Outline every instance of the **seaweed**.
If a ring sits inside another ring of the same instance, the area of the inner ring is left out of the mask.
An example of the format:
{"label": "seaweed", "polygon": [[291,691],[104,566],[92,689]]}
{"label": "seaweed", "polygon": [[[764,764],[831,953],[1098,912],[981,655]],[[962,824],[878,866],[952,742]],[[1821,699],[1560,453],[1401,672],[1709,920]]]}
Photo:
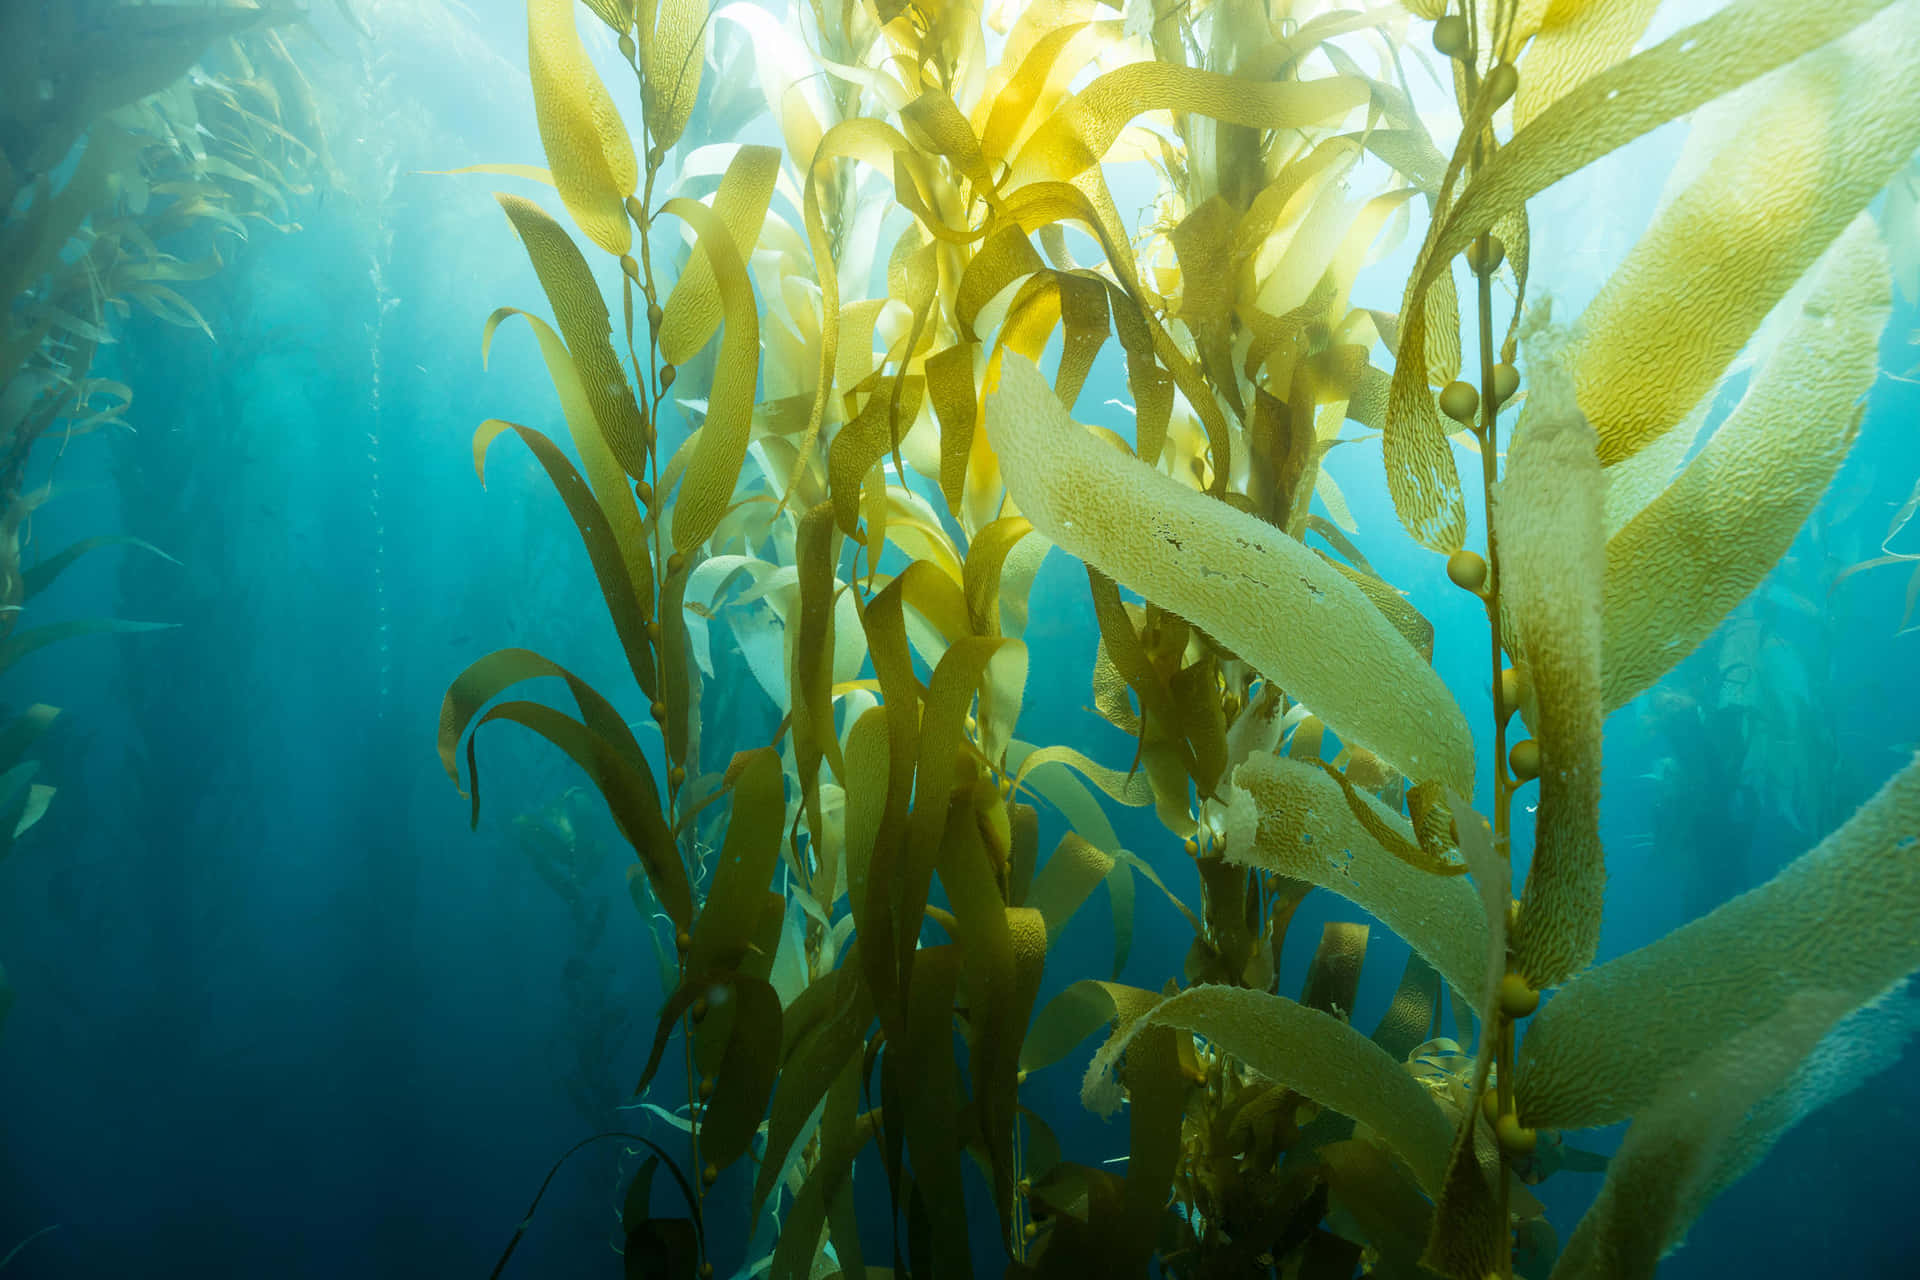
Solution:
{"label": "seaweed", "polygon": [[[228,237],[243,241],[257,222],[285,232],[296,229],[290,204],[326,172],[324,149],[302,73],[278,33],[298,12],[233,0],[191,6],[108,3],[8,6],[0,23],[0,330],[0,672],[44,647],[87,636],[148,632],[176,624],[100,617],[45,620],[38,595],[83,556],[118,545],[177,564],[165,550],[137,536],[100,533],[48,554],[33,545],[32,517],[61,491],[49,476],[74,440],[128,428],[135,389],[94,373],[94,356],[135,308],[161,322],[216,338],[192,297],[194,286],[219,274]],[[0,857],[41,819],[57,790],[23,754],[59,712],[35,702],[0,737]]]}
{"label": "seaweed", "polygon": [[[533,428],[491,420],[475,433],[475,464],[509,431],[537,455],[581,535],[636,686],[614,698],[525,649],[481,657],[447,691],[438,747],[449,776],[479,798],[475,729],[502,718],[542,734],[584,769],[636,855],[635,902],[671,921],[677,957],[641,1087],[683,1040],[689,1167],[708,1196],[730,1164],[755,1158],[746,1228],[785,1215],[759,1266],[786,1277],[863,1273],[862,1225],[909,1275],[971,1275],[969,1221],[995,1220],[1009,1275],[1169,1274],[1640,1275],[1793,1116],[1819,1046],[1912,969],[1914,770],[1776,880],[1644,950],[1596,965],[1607,867],[1600,837],[1601,724],[1703,640],[1775,564],[1847,453],[1890,309],[1890,260],[1866,206],[1920,141],[1910,68],[1920,53],[1920,4],[1746,0],[1637,53],[1653,4],[1407,3],[1419,20],[1297,4],[1130,4],[1120,18],[1079,0],[984,12],[972,4],[708,8],[704,0],[590,4],[636,81],[618,96],[593,68],[570,0],[528,0],[534,97],[547,164],[473,167],[552,185],[579,235],[523,197],[499,196],[557,319],[531,321],[578,457]],[[1574,325],[1530,305],[1529,198],[1655,128],[1703,107],[1664,212]],[[1477,733],[1431,664],[1436,629],[1375,571],[1326,455],[1377,437],[1398,522],[1485,611],[1493,716]],[[1083,563],[1100,640],[1092,655],[1042,655],[1086,673],[1096,713],[1134,745],[1125,762],[1022,737],[1033,574],[1052,551]],[[1324,930],[1299,1000],[1278,993],[1279,958],[1295,908],[1314,888],[1340,895],[1414,948],[1396,1000],[1367,1034],[1353,1007],[1373,925],[1341,920]],[[1105,1027],[1080,1090],[1088,1108],[1128,1114],[1125,1169],[1069,1160],[1021,1087]],[[775,146],[714,141],[694,171],[710,42],[721,27],[746,31]],[[1636,1122],[1563,1260],[1532,1184],[1562,1168],[1604,1169],[1557,1129]],[[1137,875],[1162,890],[1194,930],[1183,968],[1158,991],[1124,984]],[[716,629],[730,629],[778,726],[768,741],[706,737]],[[1037,1002],[1053,942],[1099,885],[1113,902],[1115,966]],[[1397,314],[1352,305],[1362,266],[1410,232],[1423,205],[1426,228]],[[1457,143],[1441,152],[1400,71],[1429,40],[1453,91]],[[1079,423],[1075,409],[1110,338],[1124,371],[1130,432]],[[1156,813],[1166,839],[1146,857],[1123,847],[1098,797]],[[887,1181],[887,1221],[863,1224],[851,1170],[869,1146]],[[1137,226],[1123,218],[1108,176],[1132,166],[1158,184]],[[1513,803],[1533,787],[1540,819],[1515,901]],[[1757,370],[1733,414],[1687,457],[1737,361]],[[577,714],[500,696],[536,675],[564,678]],[[1476,549],[1458,457],[1480,465]],[[1791,982],[1755,977],[1760,954],[1792,956]],[[1043,859],[1038,806],[1070,828]],[[618,270],[619,322],[594,269]]]}

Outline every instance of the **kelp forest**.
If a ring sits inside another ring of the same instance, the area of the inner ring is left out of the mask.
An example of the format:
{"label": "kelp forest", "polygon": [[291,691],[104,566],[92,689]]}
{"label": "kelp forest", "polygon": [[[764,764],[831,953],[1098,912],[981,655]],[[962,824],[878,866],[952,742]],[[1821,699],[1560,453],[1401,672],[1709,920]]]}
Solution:
{"label": "kelp forest", "polygon": [[[1920,581],[1910,333],[1920,260],[1920,0],[997,0],[548,0],[424,5],[523,69],[498,90],[529,146],[470,135],[397,150],[413,62],[380,63],[387,4],[136,4],[8,5],[4,114],[0,668],[10,681],[0,745],[0,852],[50,861],[106,808],[181,812],[201,774],[166,775],[170,724],[226,724],[295,777],[330,753],[272,706],[299,663],[265,652],[197,702],[152,674],[128,689],[152,781],[108,795],[14,664],[112,643],[134,671],[187,620],[268,610],[222,587],[204,472],[174,474],[140,416],[150,382],[213,441],[255,411],[229,384],[274,252],[345,253],[300,224],[356,200],[357,364],[275,391],[320,402],[377,535],[421,517],[391,441],[505,538],[442,534],[402,578],[377,540],[344,610],[362,715],[338,740],[425,817],[402,823],[364,797],[337,852],[382,911],[323,961],[345,988],[431,1006],[436,960],[410,920],[513,879],[495,955],[526,966],[567,1029],[509,1086],[483,1051],[460,1059],[462,1151],[500,1193],[463,1204],[460,1253],[414,1255],[408,1274],[1029,1278],[1591,1280],[1734,1272],[1688,1230],[1739,1180],[1793,1182],[1775,1144],[1902,1059],[1920,961],[1920,780],[1910,642]],[[89,436],[114,441],[123,518],[59,547],[32,529]],[[510,1159],[487,1153],[496,1095],[554,1089],[572,1108]],[[124,565],[117,610],[71,617],[38,604],[54,578],[110,555]],[[312,1052],[370,1083],[401,1053],[398,1016]],[[1911,1220],[1806,1228],[1885,1237],[1880,1259],[1920,1259]],[[402,300],[492,295],[426,336]],[[453,230],[392,236],[412,208],[468,211]],[[190,922],[149,945],[171,963],[210,945]],[[594,1245],[567,1263],[543,1244],[567,1224]],[[450,851],[431,875],[399,871],[420,841]],[[397,389],[432,372],[463,384],[441,399]],[[183,850],[165,884],[217,880]],[[473,1043],[516,1036],[505,1008]]]}

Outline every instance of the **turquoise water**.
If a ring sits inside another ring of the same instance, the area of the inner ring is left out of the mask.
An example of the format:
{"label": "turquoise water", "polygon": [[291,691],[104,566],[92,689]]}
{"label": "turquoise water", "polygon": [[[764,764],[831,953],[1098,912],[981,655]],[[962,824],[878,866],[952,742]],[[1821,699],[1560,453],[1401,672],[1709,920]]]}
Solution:
{"label": "turquoise water", "polygon": [[[539,285],[489,193],[503,180],[426,174],[482,161],[537,161],[520,4],[360,0],[370,39],[324,7],[296,51],[312,79],[336,172],[292,205],[297,231],[257,231],[189,294],[219,340],[139,314],[119,322],[95,369],[136,389],[127,429],[38,447],[30,471],[60,494],[32,522],[33,547],[56,548],[105,530],[137,535],[169,558],[123,547],[93,553],[33,603],[46,619],[107,616],[170,624],[168,630],[82,638],[41,651],[4,674],[7,708],[45,701],[62,714],[37,754],[58,796],[0,867],[0,955],[17,996],[0,1041],[0,1254],[36,1233],[0,1276],[313,1276],[485,1275],[555,1156],[600,1127],[683,1139],[631,1096],[663,993],[654,941],[625,891],[628,853],[577,770],[529,734],[488,729],[489,795],[476,831],[433,751],[434,720],[449,680],[485,651],[527,644],[607,689],[625,669],[576,536],[532,459],[496,445],[483,489],[472,471],[471,432],[490,416],[561,428],[536,345],[504,329],[482,370],[480,325],[501,304],[546,310]],[[1920,720],[1919,637],[1901,631],[1908,567],[1839,574],[1874,555],[1920,474],[1913,299],[1897,298],[1858,445],[1782,564],[1701,649],[1607,727],[1604,828],[1611,877],[1602,959],[1645,944],[1767,878],[1845,818],[1912,754]],[[1920,1106],[1902,1030],[1861,1086],[1808,1117],[1701,1218],[1663,1276],[1907,1276],[1920,1268],[1910,1197]],[[1487,711],[1484,617],[1394,525],[1375,443],[1341,450],[1333,460],[1373,565],[1437,625],[1436,667],[1478,725]],[[1024,730],[1123,764],[1131,744],[1090,712],[1086,662],[1097,635],[1080,568],[1055,552],[1035,585]],[[562,1168],[508,1274],[585,1277],[618,1273],[616,1212],[637,1159],[606,1142]],[[780,722],[734,639],[718,629],[703,714],[710,742],[765,743]],[[1079,1106],[1087,1046],[1022,1090],[1081,1160],[1124,1155],[1127,1129]],[[1145,890],[1125,980],[1156,988],[1186,952],[1187,926]],[[1109,907],[1098,894],[1055,945],[1040,999],[1111,959]],[[1567,298],[1583,298],[1582,253],[1618,252],[1651,207],[1583,213],[1603,229],[1563,246]],[[1115,811],[1120,837],[1196,898],[1192,869],[1148,810]],[[1320,925],[1357,909],[1315,893],[1295,918],[1277,989],[1298,990]],[[1357,1008],[1377,1017],[1398,980],[1406,949],[1376,928]],[[1601,1179],[1566,1173],[1537,1188],[1564,1238]],[[1651,192],[1671,151],[1613,160],[1603,182]],[[1127,386],[1109,349],[1079,401],[1091,421]],[[735,1168],[713,1190],[713,1221],[742,1216],[751,1178]],[[990,1211],[972,1222],[976,1267],[997,1275],[1001,1256]],[[716,1224],[710,1247],[723,1275],[759,1251]],[[885,1178],[869,1151],[856,1180],[884,1217]],[[571,860],[567,892],[542,875],[534,848]],[[686,1096],[672,1056],[646,1102]],[[1886,1018],[1914,1026],[1913,997],[1899,992]],[[1610,1129],[1577,1140],[1603,1152],[1620,1140]],[[1910,527],[1887,550],[1920,553]]]}

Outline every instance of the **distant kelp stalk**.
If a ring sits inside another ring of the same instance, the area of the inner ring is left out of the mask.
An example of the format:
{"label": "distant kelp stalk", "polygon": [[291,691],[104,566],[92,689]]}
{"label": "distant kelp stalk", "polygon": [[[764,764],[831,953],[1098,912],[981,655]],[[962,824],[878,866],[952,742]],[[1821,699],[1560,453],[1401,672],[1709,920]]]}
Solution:
{"label": "distant kelp stalk", "polygon": [[[729,1214],[777,1278],[867,1274],[852,1166],[871,1144],[886,1178],[892,1270],[919,1276],[1252,1275],[1641,1276],[1806,1107],[1837,1091],[1835,1045],[1905,1032],[1872,1010],[1920,961],[1920,766],[1909,764],[1850,820],[1774,880],[1652,946],[1595,967],[1606,873],[1599,836],[1602,723],[1702,642],[1783,555],[1855,439],[1890,306],[1888,245],[1865,208],[1920,144],[1920,0],[1744,0],[1649,46],[1655,0],[1596,6],[1505,0],[1360,13],[1306,0],[833,7],[586,0],[636,79],[618,101],[589,58],[573,0],[528,0],[529,62],[547,164],[473,167],[550,186],[585,244],[537,202],[500,194],[555,317],[501,308],[533,329],[574,448],[521,423],[486,421],[473,440],[477,470],[503,434],[534,452],[580,533],[638,692],[615,700],[534,651],[505,649],[475,661],[447,691],[438,744],[448,775],[480,797],[473,729],[504,718],[538,732],[586,771],[635,854],[636,902],[670,929],[677,971],[639,1087],[684,1036],[689,1184],[750,1159],[751,1202],[679,1220],[628,1198],[629,1265],[648,1275],[711,1274],[704,1223]],[[1693,130],[1658,217],[1579,318],[1529,305],[1529,198],[1689,112]],[[1128,761],[1021,738],[1031,587],[1049,549],[1083,562],[1100,639],[1094,652],[1043,655],[1082,672],[1101,717],[1136,741]],[[1378,437],[1398,520],[1454,584],[1485,602],[1487,634],[1442,637],[1366,559],[1348,501],[1321,465],[1333,447]],[[1081,1096],[1129,1119],[1125,1161],[1070,1162],[1021,1085],[1103,1029]],[[701,741],[714,629],[729,628],[780,721],[771,742]],[[1529,1186],[1563,1167],[1604,1168],[1559,1131],[1633,1120],[1596,1203],[1562,1248]],[[1098,886],[1113,902],[1115,962],[1034,1009],[1052,941]],[[1142,876],[1193,926],[1192,947],[1162,988],[1120,985]],[[1276,991],[1287,920],[1312,889],[1343,896],[1373,920],[1327,926],[1298,1001]],[[1487,645],[1493,717],[1476,731],[1430,663],[1436,643]],[[1414,950],[1391,1006],[1361,1022],[1355,1000],[1371,927],[1391,928]],[[1071,414],[1108,340],[1117,340],[1131,432],[1080,425]],[[1423,237],[1397,313],[1353,306],[1356,276],[1417,227]],[[1101,799],[1154,811],[1168,837],[1143,855],[1122,846]],[[1423,59],[1454,89],[1452,119],[1417,110],[1404,67]],[[1534,786],[1538,819],[1525,882],[1513,885],[1512,804]],[[1738,405],[1688,457],[1733,362],[1754,365]],[[1123,218],[1109,179],[1123,171],[1158,182],[1137,224]],[[572,708],[498,697],[538,676],[564,680]],[[997,1218],[1005,1260],[970,1256],[974,1215]],[[1069,826],[1042,858],[1039,805]]]}

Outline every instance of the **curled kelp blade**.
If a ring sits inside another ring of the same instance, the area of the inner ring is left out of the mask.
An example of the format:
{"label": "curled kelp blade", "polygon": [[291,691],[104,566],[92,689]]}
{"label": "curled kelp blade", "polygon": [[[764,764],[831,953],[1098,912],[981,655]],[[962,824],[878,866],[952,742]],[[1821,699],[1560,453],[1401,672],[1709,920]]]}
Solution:
{"label": "curled kelp blade", "polygon": [[1095,438],[1071,420],[1036,367],[1013,355],[1003,362],[1000,386],[987,399],[986,427],[1020,512],[1052,542],[1153,602],[1193,622],[1310,707],[1349,742],[1368,747],[1411,778],[1444,780],[1463,792],[1472,788],[1472,741],[1463,715],[1440,679],[1356,586],[1308,549],[1258,519],[1216,502]]}
{"label": "curled kelp blade", "polygon": [[[680,929],[688,928],[693,918],[692,893],[662,810],[652,768],[617,710],[589,684],[570,671],[527,649],[502,649],[473,662],[450,685],[441,707],[437,745],[443,767],[456,786],[459,782],[458,747],[464,737],[473,822],[477,825],[480,802],[476,742],[468,731],[493,718],[512,719],[550,739],[586,770],[607,803],[617,826],[641,859],[656,900]],[[582,718],[578,720],[531,702],[509,702],[481,715],[482,708],[511,687],[527,680],[551,676],[565,680]]]}
{"label": "curled kelp blade", "polygon": [[[476,430],[473,447],[475,469],[484,485],[486,460],[492,443],[509,430],[526,445],[545,470],[579,531],[613,622],[637,682],[650,699],[658,697],[653,644],[648,628],[653,600],[652,563],[644,540],[623,540],[620,536],[628,518],[620,513],[620,503],[632,510],[631,493],[622,485],[602,489],[614,497],[613,515],[597,501],[593,490],[553,441],[533,429],[491,418]],[[561,354],[552,365],[557,385],[563,387],[563,406],[577,412],[583,422],[592,420],[582,395],[576,395],[578,379]],[[589,436],[580,447],[584,460],[593,466],[604,451],[596,452]],[[530,319],[538,333],[546,329],[545,323]],[[610,458],[603,458],[602,472],[613,469]]]}

